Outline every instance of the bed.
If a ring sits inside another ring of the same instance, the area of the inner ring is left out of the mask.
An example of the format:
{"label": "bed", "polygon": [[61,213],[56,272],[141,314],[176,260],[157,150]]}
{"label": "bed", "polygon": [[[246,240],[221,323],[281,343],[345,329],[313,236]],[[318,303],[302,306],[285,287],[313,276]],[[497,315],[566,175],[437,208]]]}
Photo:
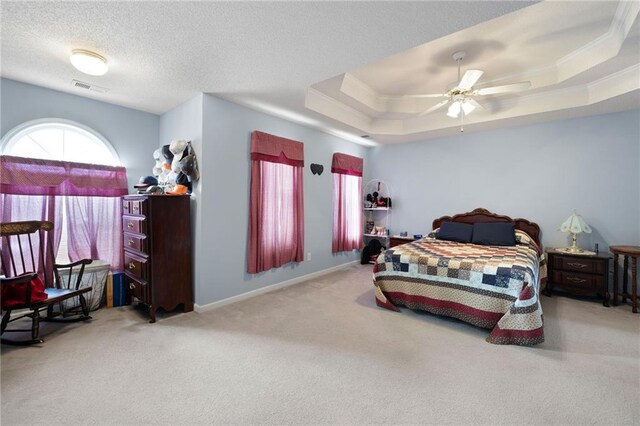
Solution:
{"label": "bed", "polygon": [[479,327],[492,330],[486,341],[497,344],[535,345],[544,342],[543,317],[539,297],[541,288],[546,282],[546,268],[540,242],[540,229],[538,225],[525,219],[516,219],[492,213],[484,209],[476,209],[471,212],[442,217],[433,221],[433,229],[437,231],[443,222],[459,222],[469,224],[494,222],[514,224],[517,244],[513,246],[493,246],[454,242],[436,239],[433,232],[420,240],[394,247],[381,253],[374,264],[374,279],[376,303],[380,307],[397,311],[399,306],[455,318]]}

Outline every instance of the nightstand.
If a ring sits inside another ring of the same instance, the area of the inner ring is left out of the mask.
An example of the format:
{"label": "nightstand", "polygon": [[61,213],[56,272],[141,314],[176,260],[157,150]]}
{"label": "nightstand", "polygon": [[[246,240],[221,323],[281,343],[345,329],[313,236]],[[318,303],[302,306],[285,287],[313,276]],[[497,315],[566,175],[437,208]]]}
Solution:
{"label": "nightstand", "polygon": [[551,293],[554,288],[559,287],[568,292],[581,295],[586,294],[597,293],[603,297],[603,305],[607,307],[609,306],[610,295],[608,289],[609,261],[612,256],[608,253],[602,253],[594,255],[579,255],[567,253],[553,249],[547,249],[548,267],[548,279],[547,286],[545,291],[547,296],[551,296]]}
{"label": "nightstand", "polygon": [[390,237],[389,248],[408,243],[417,240],[413,237],[407,236],[406,237],[402,236],[392,236]]}

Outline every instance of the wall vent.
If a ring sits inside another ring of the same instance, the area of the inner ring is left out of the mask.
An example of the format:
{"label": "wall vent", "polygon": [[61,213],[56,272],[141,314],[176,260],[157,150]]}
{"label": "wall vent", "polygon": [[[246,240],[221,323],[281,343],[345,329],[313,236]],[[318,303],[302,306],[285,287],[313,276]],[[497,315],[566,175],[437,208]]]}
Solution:
{"label": "wall vent", "polygon": [[109,91],[109,89],[99,86],[84,82],[77,80],[73,79],[71,83],[74,87],[86,90],[88,90],[100,93],[105,93]]}

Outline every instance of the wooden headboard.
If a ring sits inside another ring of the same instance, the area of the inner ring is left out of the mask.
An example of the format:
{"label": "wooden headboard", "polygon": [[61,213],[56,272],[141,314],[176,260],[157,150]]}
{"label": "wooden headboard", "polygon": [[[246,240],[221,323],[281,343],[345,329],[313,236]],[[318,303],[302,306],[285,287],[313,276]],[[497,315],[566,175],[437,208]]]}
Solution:
{"label": "wooden headboard", "polygon": [[539,225],[526,219],[520,218],[513,219],[504,215],[499,215],[482,208],[477,208],[470,212],[458,214],[451,216],[445,216],[438,218],[433,221],[433,229],[439,228],[442,222],[458,222],[470,224],[476,223],[499,222],[511,222],[515,223],[515,228],[524,231],[532,237],[539,246],[541,245],[540,236],[540,229]]}

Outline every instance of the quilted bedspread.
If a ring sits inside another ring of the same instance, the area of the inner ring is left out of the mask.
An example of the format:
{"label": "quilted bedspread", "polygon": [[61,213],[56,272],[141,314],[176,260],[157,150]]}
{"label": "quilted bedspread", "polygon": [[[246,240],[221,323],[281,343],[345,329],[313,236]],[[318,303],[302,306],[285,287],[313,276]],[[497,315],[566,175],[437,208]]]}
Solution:
{"label": "quilted bedspread", "polygon": [[425,238],[414,242],[397,246],[380,254],[374,266],[374,280],[377,305],[396,311],[398,305],[456,318],[479,327],[492,329],[487,341],[491,343],[502,344],[532,345],[544,342],[542,309],[539,301],[540,285],[546,278],[546,267],[541,267],[539,251],[533,245],[521,244],[514,246],[487,246],[459,243],[429,238]]}

